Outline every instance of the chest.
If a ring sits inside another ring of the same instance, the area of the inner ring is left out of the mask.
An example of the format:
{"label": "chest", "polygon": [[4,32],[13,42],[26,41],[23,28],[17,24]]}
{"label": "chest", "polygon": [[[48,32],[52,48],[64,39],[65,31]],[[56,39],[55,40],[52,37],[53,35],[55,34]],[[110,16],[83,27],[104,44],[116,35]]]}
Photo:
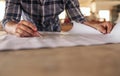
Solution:
{"label": "chest", "polygon": [[21,3],[32,4],[41,4],[45,5],[47,3],[55,3],[55,4],[59,2],[60,3],[64,4],[67,0],[21,0]]}
{"label": "chest", "polygon": [[24,8],[30,10],[39,10],[46,9],[50,10],[55,9],[61,9],[59,8],[63,9],[65,6],[65,2],[64,1],[66,0],[21,0],[21,4],[22,8]]}

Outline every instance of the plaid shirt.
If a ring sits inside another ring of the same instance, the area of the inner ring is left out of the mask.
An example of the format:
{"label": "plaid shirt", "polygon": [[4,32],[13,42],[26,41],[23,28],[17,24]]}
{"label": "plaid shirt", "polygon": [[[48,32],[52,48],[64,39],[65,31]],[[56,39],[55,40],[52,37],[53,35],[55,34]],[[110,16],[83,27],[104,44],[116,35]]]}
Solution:
{"label": "plaid shirt", "polygon": [[22,15],[23,19],[31,22],[36,25],[39,31],[58,31],[62,30],[60,28],[60,24],[58,16],[62,11],[66,10],[67,12],[68,17],[72,20],[79,22],[81,22],[85,21],[85,19],[81,12],[80,13],[79,4],[78,0],[6,0],[6,7],[5,14],[4,18],[2,22],[3,26],[5,26],[5,24],[9,21],[14,21],[18,22],[22,19],[21,18]]}

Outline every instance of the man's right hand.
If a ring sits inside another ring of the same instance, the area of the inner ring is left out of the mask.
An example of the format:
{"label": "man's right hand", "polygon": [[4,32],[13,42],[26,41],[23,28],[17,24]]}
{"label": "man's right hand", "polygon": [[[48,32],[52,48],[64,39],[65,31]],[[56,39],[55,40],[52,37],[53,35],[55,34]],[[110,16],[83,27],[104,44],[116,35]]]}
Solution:
{"label": "man's right hand", "polygon": [[37,27],[30,22],[23,20],[18,23],[11,21],[6,24],[5,27],[6,32],[13,34],[20,37],[31,37],[40,36],[39,32],[37,31]]}

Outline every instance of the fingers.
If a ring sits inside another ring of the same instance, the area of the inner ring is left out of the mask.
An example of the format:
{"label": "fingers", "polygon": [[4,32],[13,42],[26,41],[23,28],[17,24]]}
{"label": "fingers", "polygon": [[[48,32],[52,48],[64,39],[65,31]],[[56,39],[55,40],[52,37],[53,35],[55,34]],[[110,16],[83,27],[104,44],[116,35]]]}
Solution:
{"label": "fingers", "polygon": [[16,27],[16,31],[17,31],[21,30],[26,32],[32,35],[34,35],[34,31],[28,27],[22,24],[18,24],[17,29]]}
{"label": "fingers", "polygon": [[97,31],[98,29],[101,33],[106,34],[107,33],[105,28],[101,25],[98,27],[97,26]]}
{"label": "fingers", "polygon": [[41,34],[37,33],[37,29],[36,26],[29,22],[25,21],[20,21],[17,25],[15,32],[15,35],[19,37],[28,37],[41,36],[39,35]]}
{"label": "fingers", "polygon": [[15,34],[19,37],[28,37],[32,36],[32,35],[23,30],[19,28],[20,29],[17,29]]}
{"label": "fingers", "polygon": [[105,34],[106,34],[110,33],[113,27],[113,25],[109,22],[103,22],[105,23],[101,23],[100,26],[101,30],[100,31]]}
{"label": "fingers", "polygon": [[19,23],[24,25],[35,31],[37,31],[37,29],[35,25],[34,25],[30,22],[23,20],[19,22]]}
{"label": "fingers", "polygon": [[37,37],[41,37],[41,34],[38,32],[34,32],[34,36]]}
{"label": "fingers", "polygon": [[104,25],[107,29],[107,33],[110,33],[113,27],[112,23],[108,22],[107,22],[105,23],[104,24]]}

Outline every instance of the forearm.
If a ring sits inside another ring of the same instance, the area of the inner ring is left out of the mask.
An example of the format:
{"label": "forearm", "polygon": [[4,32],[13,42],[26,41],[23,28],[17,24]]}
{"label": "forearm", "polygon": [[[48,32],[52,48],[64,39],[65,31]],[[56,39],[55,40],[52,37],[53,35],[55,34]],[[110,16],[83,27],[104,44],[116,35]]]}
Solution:
{"label": "forearm", "polygon": [[85,18],[84,16],[81,12],[78,0],[68,0],[68,3],[66,5],[66,11],[69,18],[74,21],[82,23],[87,20]]}
{"label": "forearm", "polygon": [[95,24],[97,24],[92,22],[86,21],[84,21],[83,24],[84,24],[91,27],[95,27]]}

